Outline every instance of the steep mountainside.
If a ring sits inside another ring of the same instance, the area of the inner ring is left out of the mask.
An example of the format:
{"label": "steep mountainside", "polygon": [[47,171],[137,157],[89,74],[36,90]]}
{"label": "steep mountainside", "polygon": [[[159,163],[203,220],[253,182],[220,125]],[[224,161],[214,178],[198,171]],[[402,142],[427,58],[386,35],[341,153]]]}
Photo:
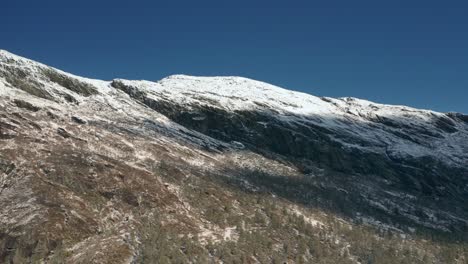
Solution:
{"label": "steep mountainside", "polygon": [[460,113],[441,113],[402,106],[382,105],[354,98],[326,98],[290,91],[264,83],[240,77],[196,77],[175,75],[156,82],[123,80],[101,81],[79,77],[0,50],[0,263],[311,263],[468,263],[468,116]]}

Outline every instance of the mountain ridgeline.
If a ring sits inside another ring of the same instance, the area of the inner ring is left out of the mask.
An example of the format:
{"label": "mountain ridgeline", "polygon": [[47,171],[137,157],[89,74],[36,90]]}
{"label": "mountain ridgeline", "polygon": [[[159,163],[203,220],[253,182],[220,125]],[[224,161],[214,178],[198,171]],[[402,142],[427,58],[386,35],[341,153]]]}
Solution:
{"label": "mountain ridgeline", "polygon": [[0,263],[332,263],[468,263],[468,116],[460,113],[441,113],[402,106],[384,105],[354,98],[327,98],[291,91],[261,82],[239,77],[198,77],[174,75],[155,82],[117,79],[110,81],[87,79],[0,50]]}

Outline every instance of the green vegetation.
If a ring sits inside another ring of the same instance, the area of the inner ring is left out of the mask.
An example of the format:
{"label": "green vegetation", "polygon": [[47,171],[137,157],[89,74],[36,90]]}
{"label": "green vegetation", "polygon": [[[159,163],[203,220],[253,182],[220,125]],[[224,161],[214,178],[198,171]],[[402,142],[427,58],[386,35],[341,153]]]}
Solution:
{"label": "green vegetation", "polygon": [[[285,199],[272,197],[271,193],[261,192],[249,192],[232,185],[236,180],[226,181],[220,180],[223,176],[206,173],[184,179],[171,176],[175,168],[171,168],[171,164],[164,162],[155,167],[155,172],[174,184],[179,183],[186,200],[203,218],[222,229],[235,226],[236,239],[214,239],[209,242],[202,243],[195,233],[190,235],[173,226],[162,225],[159,217],[152,220],[142,231],[144,249],[142,251],[141,258],[143,263],[189,263],[216,263],[221,260],[225,263],[286,263],[351,263],[357,262],[370,264],[377,263],[467,263],[468,244],[464,242],[429,240],[420,238],[416,235],[412,237],[405,237],[398,233],[383,229],[372,228],[364,225],[344,222],[332,214],[323,215],[313,207],[304,210],[318,216],[324,226],[311,224],[305,217],[292,211],[293,205]],[[274,182],[275,179],[265,177],[260,173],[248,175],[257,186],[262,180],[264,185],[281,185],[284,192],[298,197],[301,189],[291,188],[299,183],[293,180]],[[339,197],[328,197],[332,199],[338,199],[334,202],[339,204]]]}

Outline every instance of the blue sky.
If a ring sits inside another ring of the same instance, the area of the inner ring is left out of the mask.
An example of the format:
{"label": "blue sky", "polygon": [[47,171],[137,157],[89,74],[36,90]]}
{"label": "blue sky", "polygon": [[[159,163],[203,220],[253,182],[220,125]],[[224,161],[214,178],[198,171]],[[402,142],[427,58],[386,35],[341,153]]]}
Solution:
{"label": "blue sky", "polygon": [[468,2],[458,1],[261,1],[174,1],[88,1],[19,1],[7,0],[2,2],[0,9],[0,48],[59,68],[83,76],[102,79],[120,78],[157,80],[172,74],[244,76],[316,95],[333,97],[352,96],[383,103],[408,105],[420,108],[468,113]]}

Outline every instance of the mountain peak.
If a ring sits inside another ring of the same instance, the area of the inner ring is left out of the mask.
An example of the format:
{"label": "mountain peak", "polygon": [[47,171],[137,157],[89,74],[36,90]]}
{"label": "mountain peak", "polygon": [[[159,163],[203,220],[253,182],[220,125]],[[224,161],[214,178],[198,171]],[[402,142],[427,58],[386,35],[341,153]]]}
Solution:
{"label": "mountain peak", "polygon": [[13,54],[3,49],[0,49],[0,56],[4,56],[11,55]]}
{"label": "mountain peak", "polygon": [[13,59],[16,61],[22,60],[25,61],[33,62],[33,61],[24,57],[17,55],[6,50],[0,49],[0,58],[4,58]]}
{"label": "mountain peak", "polygon": [[180,74],[175,75],[171,75],[160,80],[159,83],[168,83],[177,84],[178,81],[181,84],[198,83],[209,84],[217,86],[248,86],[252,88],[275,89],[284,89],[264,82],[249,78],[238,76],[195,76]]}

